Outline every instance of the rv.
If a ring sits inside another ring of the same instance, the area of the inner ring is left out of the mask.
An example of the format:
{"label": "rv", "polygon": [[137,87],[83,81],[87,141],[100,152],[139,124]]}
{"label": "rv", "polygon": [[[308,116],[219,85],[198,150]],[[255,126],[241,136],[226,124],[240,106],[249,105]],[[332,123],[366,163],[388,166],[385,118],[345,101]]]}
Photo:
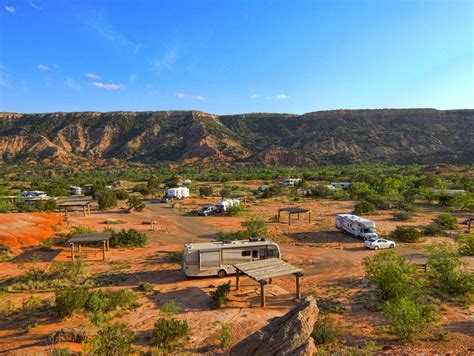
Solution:
{"label": "rv", "polygon": [[189,192],[189,188],[185,187],[178,187],[176,188],[171,188],[167,190],[166,196],[169,198],[180,199],[187,198],[190,196]]}
{"label": "rv", "polygon": [[438,195],[444,195],[453,196],[466,193],[465,192],[465,190],[457,189],[443,190],[436,189],[432,190],[433,194]]}
{"label": "rv", "polygon": [[351,183],[349,182],[331,182],[330,185],[336,188],[341,188],[345,190],[346,190],[350,187]]}
{"label": "rv", "polygon": [[22,198],[31,198],[42,199],[47,198],[47,194],[45,192],[41,191],[25,191],[20,194]]}
{"label": "rv", "polygon": [[300,178],[285,178],[282,182],[282,184],[283,186],[292,187],[296,186],[301,180]]}
{"label": "rv", "polygon": [[378,236],[376,232],[375,225],[373,221],[359,217],[355,215],[349,214],[337,214],[336,217],[336,228],[340,230],[344,233],[354,237],[363,239],[364,240],[371,238],[377,238]]}
{"label": "rv", "polygon": [[72,195],[80,195],[82,194],[82,190],[81,187],[75,186],[70,186],[69,189],[69,194]]}
{"label": "rv", "polygon": [[227,275],[236,273],[233,265],[241,263],[270,258],[280,258],[280,250],[278,245],[272,241],[264,238],[251,238],[248,240],[226,241],[219,242],[197,243],[189,243],[184,246],[183,261],[183,272],[185,276],[190,277],[218,276],[222,278]]}
{"label": "rv", "polygon": [[236,199],[226,199],[224,200],[223,200],[216,202],[215,206],[217,210],[219,213],[227,211],[228,208],[232,206],[239,206],[240,204],[240,200]]}

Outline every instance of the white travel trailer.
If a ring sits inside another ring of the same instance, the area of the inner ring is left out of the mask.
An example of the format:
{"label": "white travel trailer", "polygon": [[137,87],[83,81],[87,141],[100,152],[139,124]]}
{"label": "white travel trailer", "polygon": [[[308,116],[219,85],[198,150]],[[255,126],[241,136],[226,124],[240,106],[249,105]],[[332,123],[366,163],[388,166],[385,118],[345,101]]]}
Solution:
{"label": "white travel trailer", "polygon": [[345,190],[349,188],[351,184],[350,182],[331,182],[330,185],[336,188],[341,188]]}
{"label": "white travel trailer", "polygon": [[45,192],[41,191],[25,191],[20,193],[21,197],[26,198],[36,198],[38,199],[47,198],[47,194]]}
{"label": "white travel trailer", "polygon": [[80,195],[82,194],[82,190],[81,187],[75,186],[70,186],[69,189],[69,194],[72,195]]}
{"label": "white travel trailer", "polygon": [[455,190],[456,189],[444,190],[435,189],[431,191],[434,193],[432,194],[441,195],[445,195],[454,196],[460,194],[464,194],[465,192],[466,191],[461,189]]}
{"label": "white travel trailer", "polygon": [[371,238],[377,238],[378,236],[376,232],[375,225],[373,221],[359,217],[355,215],[351,214],[337,214],[336,217],[336,228],[351,236],[365,240]]}
{"label": "white travel trailer", "polygon": [[187,198],[191,195],[189,193],[189,188],[185,187],[178,187],[176,188],[172,188],[168,189],[166,196],[169,198],[180,199]]}
{"label": "white travel trailer", "polygon": [[236,199],[226,199],[224,200],[223,200],[216,202],[215,206],[218,212],[223,212],[227,211],[228,208],[232,206],[239,206],[240,204],[240,200]]}
{"label": "white travel trailer", "polygon": [[202,243],[189,243],[184,246],[183,261],[183,272],[185,276],[190,277],[218,276],[222,278],[227,275],[235,273],[234,264],[266,259],[271,258],[281,258],[279,246],[272,241],[264,238],[251,238],[248,240],[226,241]]}
{"label": "white travel trailer", "polygon": [[282,181],[282,185],[284,186],[293,187],[298,184],[301,180],[301,178],[286,178]]}

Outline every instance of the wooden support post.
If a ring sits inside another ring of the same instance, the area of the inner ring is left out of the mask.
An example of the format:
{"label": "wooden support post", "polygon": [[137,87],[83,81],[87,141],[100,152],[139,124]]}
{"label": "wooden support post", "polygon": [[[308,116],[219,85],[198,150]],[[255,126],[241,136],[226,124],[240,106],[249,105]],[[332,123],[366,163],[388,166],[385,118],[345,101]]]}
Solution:
{"label": "wooden support post", "polygon": [[106,242],[104,239],[103,244],[103,261],[107,260],[106,259]]}
{"label": "wooden support post", "polygon": [[280,213],[281,213],[279,209],[278,214],[278,221],[280,224]]}
{"label": "wooden support post", "polygon": [[71,257],[73,262],[75,261],[74,250],[74,243],[71,243]]}
{"label": "wooden support post", "polygon": [[271,286],[272,282],[272,278],[269,279],[269,283]]}
{"label": "wooden support post", "polygon": [[106,240],[106,249],[108,253],[110,249],[110,245],[109,240]]}
{"label": "wooden support post", "polygon": [[65,207],[65,215],[63,216],[67,217],[67,207]]}
{"label": "wooden support post", "polygon": [[85,218],[86,214],[86,207],[84,204],[83,209],[83,215]]}
{"label": "wooden support post", "polygon": [[300,213],[297,213],[297,220],[300,220]]}
{"label": "wooden support post", "polygon": [[260,283],[261,289],[261,307],[265,307],[266,306],[265,293],[265,281],[261,281]]}
{"label": "wooden support post", "polygon": [[78,252],[81,253],[81,245],[82,244],[78,243]]}
{"label": "wooden support post", "polygon": [[87,204],[88,215],[91,215],[90,204]]}
{"label": "wooden support post", "polygon": [[296,273],[295,275],[296,279],[296,298],[297,300],[301,300],[301,296],[300,281],[301,274],[300,273]]}
{"label": "wooden support post", "polygon": [[238,269],[236,269],[236,291],[239,291],[240,289],[240,277],[239,279],[240,275],[239,277],[240,274]]}
{"label": "wooden support post", "polygon": [[312,213],[313,212],[309,211],[309,223],[311,223]]}
{"label": "wooden support post", "polygon": [[291,213],[288,213],[288,223],[291,227]]}
{"label": "wooden support post", "polygon": [[155,221],[151,221],[151,231],[155,231]]}

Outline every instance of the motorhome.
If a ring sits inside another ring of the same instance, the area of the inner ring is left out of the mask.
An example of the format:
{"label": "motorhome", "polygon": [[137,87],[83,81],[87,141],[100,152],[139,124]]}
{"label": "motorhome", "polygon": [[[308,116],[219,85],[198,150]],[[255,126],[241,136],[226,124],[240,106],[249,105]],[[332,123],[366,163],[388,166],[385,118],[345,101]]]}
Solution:
{"label": "motorhome", "polygon": [[216,202],[215,206],[217,210],[217,212],[223,212],[227,211],[228,208],[232,206],[239,206],[240,204],[240,200],[236,199],[226,199]]}
{"label": "motorhome", "polygon": [[189,188],[185,187],[178,187],[176,188],[171,188],[167,190],[166,196],[169,198],[180,199],[187,198],[190,196],[189,192]]}
{"label": "motorhome", "polygon": [[365,240],[371,238],[377,238],[378,236],[376,232],[375,223],[370,220],[362,218],[352,214],[337,214],[336,217],[336,228],[351,236]]}
{"label": "motorhome", "polygon": [[443,190],[435,189],[431,191],[434,193],[432,194],[439,195],[443,195],[454,196],[460,194],[464,194],[465,192],[466,191],[461,189],[457,189]]}
{"label": "motorhome", "polygon": [[301,180],[301,178],[285,178],[282,182],[282,184],[283,186],[292,187],[296,186]]}
{"label": "motorhome", "polygon": [[272,241],[264,238],[251,238],[247,240],[226,241],[202,243],[189,243],[184,246],[183,261],[183,274],[188,277],[218,276],[222,278],[227,275],[235,273],[234,264],[266,259],[271,258],[281,258],[280,250],[278,245]]}
{"label": "motorhome", "polygon": [[346,190],[350,187],[351,183],[349,182],[331,182],[330,185],[336,188],[341,188],[345,190]]}

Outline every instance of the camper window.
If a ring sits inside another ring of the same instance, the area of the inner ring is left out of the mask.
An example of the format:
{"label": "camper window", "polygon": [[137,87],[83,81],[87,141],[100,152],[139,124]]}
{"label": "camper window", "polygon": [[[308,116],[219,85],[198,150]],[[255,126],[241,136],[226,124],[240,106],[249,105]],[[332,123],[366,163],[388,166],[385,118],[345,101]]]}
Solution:
{"label": "camper window", "polygon": [[268,257],[278,257],[278,250],[274,249],[270,249],[272,248],[268,249]]}
{"label": "camper window", "polygon": [[250,256],[251,255],[251,251],[242,251],[242,255],[243,257]]}
{"label": "camper window", "polygon": [[257,258],[258,256],[258,251],[257,250],[253,250],[252,253],[252,258]]}

